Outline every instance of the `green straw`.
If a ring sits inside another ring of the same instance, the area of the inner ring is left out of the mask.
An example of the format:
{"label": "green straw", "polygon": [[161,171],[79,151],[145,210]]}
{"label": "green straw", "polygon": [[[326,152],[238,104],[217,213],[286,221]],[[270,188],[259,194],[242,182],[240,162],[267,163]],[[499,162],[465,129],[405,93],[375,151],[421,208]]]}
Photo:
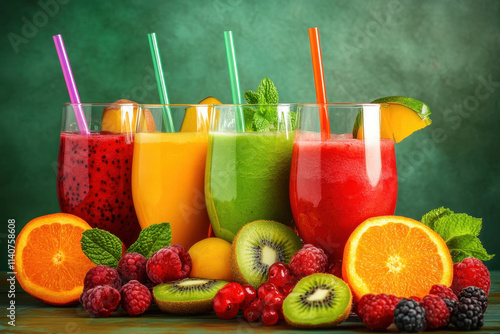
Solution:
{"label": "green straw", "polygon": [[[163,73],[159,51],[155,32],[148,35],[149,44],[151,52],[153,63],[159,94],[161,104],[168,105],[169,103],[168,95]],[[163,106],[163,119],[166,131],[167,132],[175,132],[171,112],[169,106]]]}
{"label": "green straw", "polygon": [[[233,104],[241,104],[242,102],[239,84],[237,65],[234,47],[232,35],[232,31],[224,31],[225,45],[228,64]],[[245,132],[245,126],[243,112],[239,105],[236,109],[236,132]]]}

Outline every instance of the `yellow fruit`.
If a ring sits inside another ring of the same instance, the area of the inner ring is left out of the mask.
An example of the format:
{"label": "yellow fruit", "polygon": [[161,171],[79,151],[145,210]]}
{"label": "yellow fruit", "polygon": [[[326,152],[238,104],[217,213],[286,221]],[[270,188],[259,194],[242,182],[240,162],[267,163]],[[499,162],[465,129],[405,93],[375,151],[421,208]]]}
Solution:
{"label": "yellow fruit", "polygon": [[[138,113],[137,103],[135,102],[124,99],[120,99],[113,104],[105,108],[102,116],[101,127],[101,131],[115,133],[136,133],[137,117]],[[153,117],[149,109],[144,109],[142,112],[140,124],[140,130],[145,131],[154,132],[156,129]]]}
{"label": "yellow fruit", "polygon": [[453,263],[446,243],[437,233],[425,225],[412,219],[398,216],[381,216],[367,219],[355,229],[349,238],[344,249],[343,266],[343,278],[349,285],[354,295],[357,299],[368,293],[377,294],[385,293],[407,298],[413,296],[422,298],[427,295],[433,284],[452,285]]}
{"label": "yellow fruit", "polygon": [[230,264],[231,243],[219,238],[207,238],[198,242],[191,247],[188,252],[190,254],[193,264],[190,276],[194,277],[210,279],[217,279],[229,281],[233,280]]}
{"label": "yellow fruit", "polygon": [[[381,108],[381,114],[380,137],[383,138],[394,139],[395,142],[398,143],[416,131],[421,129],[432,123],[429,117],[431,113],[429,107],[424,103],[408,97],[392,96],[381,98],[371,102],[383,104]],[[363,140],[363,132],[361,112],[356,119],[353,131],[353,137]]]}
{"label": "yellow fruit", "polygon": [[[209,106],[210,107],[193,107],[186,108],[186,111],[183,122],[181,126],[181,132],[201,132],[208,131],[210,122],[210,118],[212,113],[213,107]],[[222,104],[220,101],[215,98],[210,96],[202,100],[199,104],[201,105]]]}

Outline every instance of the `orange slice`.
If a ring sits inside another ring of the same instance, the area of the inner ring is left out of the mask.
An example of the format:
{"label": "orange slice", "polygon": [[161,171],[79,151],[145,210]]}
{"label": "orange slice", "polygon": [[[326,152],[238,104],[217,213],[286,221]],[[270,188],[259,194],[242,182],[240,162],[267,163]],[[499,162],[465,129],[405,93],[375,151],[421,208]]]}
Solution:
{"label": "orange slice", "polygon": [[22,230],[16,240],[15,255],[15,263],[16,277],[22,288],[32,296],[46,303],[54,305],[69,305],[77,302],[83,290],[83,282],[86,272],[95,265],[86,256],[81,249],[80,242],[83,232],[91,228],[83,219],[69,214],[57,213],[36,218],[30,221]]}
{"label": "orange slice", "polygon": [[209,130],[210,120],[213,108],[212,106],[200,106],[203,105],[222,104],[220,101],[213,97],[209,96],[201,101],[200,102],[198,107],[193,106],[186,109],[186,111],[182,125],[180,131],[183,132],[205,132]]}
{"label": "orange slice", "polygon": [[453,263],[449,251],[444,240],[433,230],[421,223],[412,219],[398,216],[381,216],[368,219],[355,229],[346,243],[343,260],[343,277],[349,285],[355,297],[359,299],[364,295],[370,293],[376,294],[385,293],[407,298],[413,296],[423,298],[434,284],[443,284],[449,287],[452,283]]}

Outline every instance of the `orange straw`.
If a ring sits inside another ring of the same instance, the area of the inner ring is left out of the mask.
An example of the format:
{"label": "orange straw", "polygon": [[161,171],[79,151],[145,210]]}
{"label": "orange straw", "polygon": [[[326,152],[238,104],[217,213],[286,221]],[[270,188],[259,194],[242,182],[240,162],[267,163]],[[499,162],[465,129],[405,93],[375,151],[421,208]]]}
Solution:
{"label": "orange straw", "polygon": [[327,100],[322,59],[318,27],[314,28],[309,28],[309,34],[314,76],[315,82],[316,95],[317,103],[320,104],[319,111],[320,115],[321,136],[322,140],[326,140],[330,139],[330,130],[328,110],[326,106]]}

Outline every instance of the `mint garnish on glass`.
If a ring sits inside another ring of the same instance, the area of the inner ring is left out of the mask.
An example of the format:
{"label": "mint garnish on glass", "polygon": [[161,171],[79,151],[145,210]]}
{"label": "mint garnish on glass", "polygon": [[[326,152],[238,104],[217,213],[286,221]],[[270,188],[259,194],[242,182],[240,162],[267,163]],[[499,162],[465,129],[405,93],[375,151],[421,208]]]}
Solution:
{"label": "mint garnish on glass", "polygon": [[[85,255],[96,265],[105,265],[113,268],[117,267],[119,261],[122,256],[122,244],[119,238],[109,232],[96,228],[94,228],[83,232],[81,240],[81,248]],[[155,252],[162,248],[170,245],[171,241],[171,228],[170,223],[163,223],[159,224],[155,224],[143,229],[140,233],[136,242],[129,247],[126,253],[134,252],[138,253],[148,258]]]}
{"label": "mint garnish on glass", "polygon": [[[244,95],[247,103],[257,105],[254,107],[244,107],[244,114],[246,131],[266,132],[272,130],[278,130],[280,123],[286,121],[286,117],[279,117],[277,104],[279,100],[277,89],[272,81],[268,78],[264,78],[259,85],[256,91],[246,91]],[[292,130],[295,129],[295,112],[288,112],[289,117],[291,124]]]}
{"label": "mint garnish on glass", "polygon": [[441,207],[429,212],[422,217],[421,222],[432,229],[444,239],[449,249],[453,262],[457,263],[468,257],[473,257],[482,261],[486,261],[492,259],[494,255],[488,254],[482,245],[478,237],[482,227],[482,219],[472,217],[466,214],[462,213],[457,214],[447,208]]}

